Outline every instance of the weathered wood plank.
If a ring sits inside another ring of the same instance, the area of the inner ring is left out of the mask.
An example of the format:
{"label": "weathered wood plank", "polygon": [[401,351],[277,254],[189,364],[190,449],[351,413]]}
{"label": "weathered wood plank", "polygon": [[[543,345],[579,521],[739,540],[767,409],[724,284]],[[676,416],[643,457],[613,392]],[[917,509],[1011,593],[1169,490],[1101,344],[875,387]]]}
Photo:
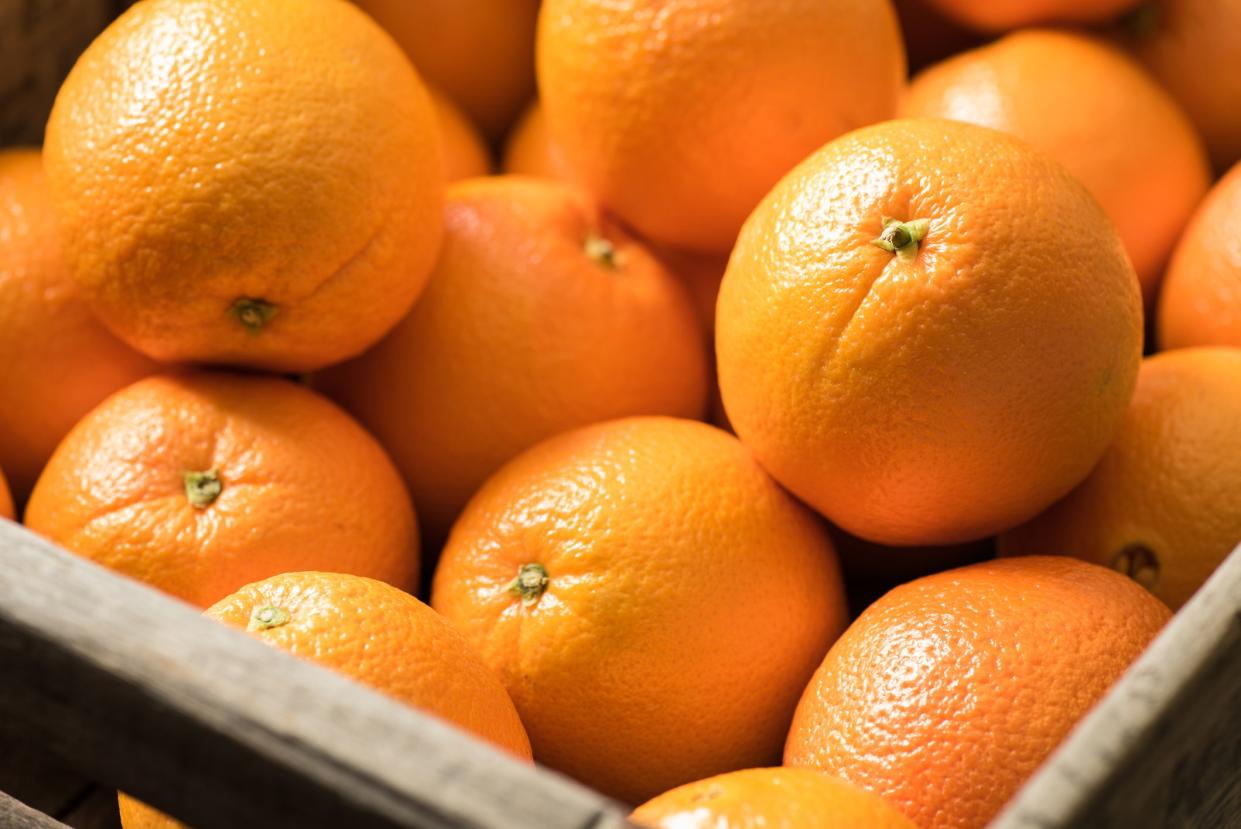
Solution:
{"label": "weathered wood plank", "polygon": [[428,829],[609,829],[626,826],[622,810],[600,796],[550,772],[517,762],[451,727],[340,677],[204,618],[188,606],[60,550],[10,522],[0,521],[0,710],[0,730],[36,735],[50,750],[96,780],[130,792],[200,828],[292,824],[307,829],[397,827]]}
{"label": "weathered wood plank", "polygon": [[1181,611],[1109,694],[1075,730],[995,822],[990,829],[1234,829],[1241,826],[1241,551],[1240,547]]}
{"label": "weathered wood plank", "polygon": [[0,791],[0,827],[7,829],[70,829],[66,825],[32,808]]}

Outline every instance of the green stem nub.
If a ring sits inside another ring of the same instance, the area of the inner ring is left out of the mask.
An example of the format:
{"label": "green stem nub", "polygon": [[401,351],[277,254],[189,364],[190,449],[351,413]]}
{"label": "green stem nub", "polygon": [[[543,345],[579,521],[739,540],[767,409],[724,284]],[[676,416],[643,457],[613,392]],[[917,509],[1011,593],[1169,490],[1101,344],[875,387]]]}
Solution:
{"label": "green stem nub", "polygon": [[251,632],[265,630],[281,626],[288,623],[291,618],[290,614],[282,608],[270,605],[254,608],[246,630]]}
{"label": "green stem nub", "polygon": [[549,576],[547,570],[539,563],[529,563],[521,566],[517,575],[507,586],[507,591],[511,594],[520,598],[523,606],[528,607],[537,603],[549,584]]}
{"label": "green stem nub", "polygon": [[929,227],[929,220],[920,219],[904,222],[886,216],[882,218],[883,230],[879,237],[872,241],[874,245],[888,252],[893,253],[903,260],[911,260],[917,256],[921,240],[925,237]]}
{"label": "green stem nub", "polygon": [[262,299],[243,297],[236,300],[230,307],[230,313],[252,334],[258,333],[276,314],[278,310],[276,306]]}
{"label": "green stem nub", "polygon": [[199,509],[204,509],[211,505],[218,497],[222,490],[222,482],[217,468],[204,471],[188,471],[183,474],[184,485],[186,496],[192,506]]}
{"label": "green stem nub", "polygon": [[619,266],[616,249],[612,242],[600,235],[592,233],[585,239],[584,246],[586,254],[597,263],[608,270],[615,271]]}
{"label": "green stem nub", "polygon": [[1148,589],[1152,589],[1158,584],[1160,573],[1160,566],[1157,556],[1149,546],[1139,542],[1135,542],[1127,545],[1114,555],[1110,563],[1112,569],[1126,575],[1139,584]]}

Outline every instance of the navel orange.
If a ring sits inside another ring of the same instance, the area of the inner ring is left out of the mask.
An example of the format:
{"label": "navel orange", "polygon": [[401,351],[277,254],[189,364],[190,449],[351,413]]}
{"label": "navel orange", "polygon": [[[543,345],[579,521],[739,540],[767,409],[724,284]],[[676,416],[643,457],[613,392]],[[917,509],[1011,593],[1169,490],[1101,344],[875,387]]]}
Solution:
{"label": "navel orange", "polygon": [[899,546],[948,544],[990,535],[1032,517],[1084,479],[1116,433],[1131,396],[1141,355],[1142,314],[1138,282],[1110,222],[1084,188],[1060,165],[1010,136],[968,124],[927,119],[889,122],[843,136],[810,157],[778,185],[746,222],[720,289],[716,338],[720,384],[726,411],[737,433],[778,481],[841,527],[868,540]]}
{"label": "navel orange", "polygon": [[632,822],[655,829],[916,829],[914,824],[880,798],[834,777],[813,770],[785,768],[762,768],[732,772],[685,785],[657,797],[638,808],[631,817]]}
{"label": "navel orange", "polygon": [[499,139],[535,93],[534,64],[535,24],[540,0],[462,0],[423,2],[404,0],[354,0],[395,38],[424,77],[444,90],[492,140]]}
{"label": "navel orange", "polygon": [[24,502],[53,450],[79,419],[111,393],[156,370],[158,366],[120,342],[97,321],[84,304],[62,259],[39,152],[31,148],[0,151],[0,396],[0,461],[18,502]]}
{"label": "navel orange", "polygon": [[[530,744],[512,702],[501,684],[461,635],[448,622],[417,599],[385,583],[352,575],[296,571],[249,584],[210,607],[205,615],[246,631],[268,644],[320,664],[466,730],[523,759],[530,759]],[[181,824],[122,794],[119,800],[123,829],[161,829]]]}
{"label": "navel orange", "polygon": [[491,160],[489,151],[484,140],[476,128],[456,105],[440,91],[432,87],[427,87],[442,134],[444,167],[447,182],[485,175],[491,172]]}
{"label": "navel orange", "polygon": [[1241,245],[1234,231],[1241,219],[1241,163],[1217,183],[1192,219],[1177,245],[1160,294],[1158,309],[1157,338],[1160,348],[1170,349],[1191,346],[1221,345],[1241,348]]}
{"label": "navel orange", "polygon": [[560,182],[524,177],[499,177],[462,182],[449,190],[444,248],[424,296],[392,334],[362,357],[317,376],[315,383],[368,426],[388,449],[407,480],[429,538],[441,540],[470,496],[503,463],[541,440],[578,426],[628,415],[659,414],[700,417],[706,408],[708,369],[704,341],[685,290],[631,234],[590,207]]}
{"label": "navel orange", "polygon": [[1171,617],[1164,605],[1118,573],[1069,558],[1030,557],[986,562],[926,577],[896,588],[866,610],[833,647],[808,686],[798,707],[785,752],[785,765],[816,768],[838,776],[888,800],[923,829],[982,829]]}
{"label": "navel orange", "polygon": [[773,0],[761,3],[706,0],[544,0],[540,17],[537,57],[540,93],[550,133],[577,178],[595,198],[646,237],[663,245],[727,254],[746,216],[785,172],[823,143],[851,129],[891,117],[904,79],[904,57],[897,20],[888,0]]}
{"label": "navel orange", "polygon": [[435,576],[431,604],[458,626],[505,683],[530,734],[535,759],[625,802],[639,803],[665,790],[709,775],[775,761],[800,691],[846,619],[836,559],[821,522],[779,488],[735,438],[703,423],[648,416],[598,424],[545,441],[500,469],[478,493],[455,526]]}
{"label": "navel orange", "polygon": [[1088,188],[1113,221],[1141,281],[1145,306],[1153,310],[1156,287],[1183,227],[1209,187],[1210,171],[1206,153],[1194,127],[1172,97],[1123,52],[1079,34],[1035,29],[1020,31],[924,71],[913,81],[900,109],[903,116],[941,117],[978,124],[1013,134],[1059,161]]}
{"label": "navel orange", "polygon": [[1241,49],[1241,4],[1231,0],[1146,0],[1126,25],[1128,44],[1139,58],[1173,94],[1196,124],[1205,141],[1217,171],[1225,171],[1241,159],[1241,107],[1236,106],[1241,97],[1241,75],[1235,71],[1237,56]]}
{"label": "navel orange", "polygon": [[1089,477],[1079,487],[1040,516],[1000,537],[1001,553],[1025,554],[1043,551],[1074,556],[1126,572],[1175,610],[1185,603],[1232,550],[1241,544],[1241,348],[1190,348],[1154,355],[1143,362],[1134,399],[1118,436]]}
{"label": "navel orange", "polygon": [[443,179],[439,128],[422,83],[396,45],[365,15],[341,0],[148,0],[130,7],[84,52],[60,90],[47,127],[44,158],[67,258],[82,294],[107,326],[137,349],[160,360],[228,363],[286,371],[302,371],[353,356],[376,340],[403,316],[425,283],[440,240]]}
{"label": "navel orange", "polygon": [[78,424],[56,450],[31,495],[25,516],[27,526],[69,550],[204,608],[251,581],[302,568],[347,572],[413,588],[419,570],[417,525],[408,495],[386,452],[359,425],[323,397],[283,379],[223,373],[149,377],[112,395]]}
{"label": "navel orange", "polygon": [[540,176],[565,180],[570,180],[571,176],[559,147],[550,139],[541,105],[536,101],[530,105],[514,127],[506,141],[502,167],[506,173]]}

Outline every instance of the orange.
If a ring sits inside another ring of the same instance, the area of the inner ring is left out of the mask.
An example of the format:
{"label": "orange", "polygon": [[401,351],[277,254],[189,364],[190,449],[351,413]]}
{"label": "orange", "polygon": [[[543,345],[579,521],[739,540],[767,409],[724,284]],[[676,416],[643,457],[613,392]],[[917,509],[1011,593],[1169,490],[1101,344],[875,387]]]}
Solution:
{"label": "orange", "polygon": [[1033,557],[981,563],[923,578],[894,589],[868,609],[833,646],[799,703],[785,752],[785,765],[819,768],[886,798],[923,829],[982,829],[1152,639],[1170,617],[1169,609],[1118,573],[1068,558]]}
{"label": "orange", "polygon": [[656,252],[661,260],[688,288],[707,338],[708,349],[712,357],[710,361],[710,397],[708,421],[731,432],[723,406],[715,373],[714,346],[715,312],[720,283],[727,265],[727,257],[665,248]]}
{"label": "orange", "polygon": [[889,122],[844,136],[811,156],[779,184],[749,218],[728,265],[718,302],[716,340],[721,393],[731,424],[776,479],[839,526],[870,541],[899,546],[950,544],[989,535],[1030,518],[1079,483],[1102,454],[1120,424],[1133,389],[1141,354],[1142,313],[1138,282],[1109,220],[1083,187],[1060,165],[1012,137],[974,125],[925,119]]}
{"label": "orange", "polygon": [[319,376],[315,382],[373,431],[392,454],[407,480],[430,539],[442,539],[469,498],[501,464],[543,439],[575,427],[627,415],[660,414],[701,417],[706,407],[708,368],[702,336],[686,291],[631,234],[581,201],[564,184],[536,178],[502,177],[462,182],[449,190],[444,247],[425,295],[393,333],[365,355]]}
{"label": "orange", "polygon": [[[318,663],[464,729],[520,757],[530,759],[530,744],[514,707],[502,685],[456,629],[421,601],[385,583],[357,576],[318,572],[293,572],[249,584],[210,607],[204,615],[245,630],[265,643]],[[119,799],[123,827],[133,829],[180,826],[177,822],[122,794]]]}
{"label": "orange", "polygon": [[892,117],[903,82],[905,65],[898,23],[888,0],[774,0],[743,4],[732,0],[545,0],[540,18],[537,56],[540,93],[552,139],[560,146],[573,173],[591,194],[647,238],[669,246],[726,254],[747,215],[784,173],[823,143],[851,129]]}
{"label": "orange", "polygon": [[0,473],[0,518],[6,518],[11,520],[15,518],[15,512],[13,503],[8,485],[3,473]]}
{"label": "orange", "polygon": [[447,183],[467,178],[487,175],[491,170],[490,154],[485,142],[477,129],[451,100],[435,88],[427,87],[442,132],[443,158]]}
{"label": "orange", "polygon": [[993,33],[1037,24],[1056,23],[1076,24],[1107,21],[1136,6],[1141,0],[928,0],[938,10],[979,31]]}
{"label": "orange", "polygon": [[1043,551],[1075,556],[1128,573],[1174,609],[1184,604],[1234,548],[1241,544],[1241,350],[1228,348],[1193,348],[1164,353],[1145,359],[1139,374],[1137,390],[1119,436],[1084,483],[1042,515],[1000,537],[1001,553],[1020,554]]}
{"label": "orange", "polygon": [[61,88],[47,126],[45,164],[68,261],[83,295],[105,324],[131,345],[160,360],[230,363],[286,371],[306,370],[353,356],[372,343],[403,316],[425,283],[440,239],[443,179],[439,128],[422,83],[392,40],[356,8],[339,0],[151,0],[132,6],[85,51]]}
{"label": "orange", "polygon": [[1158,312],[1158,343],[1163,348],[1209,345],[1241,346],[1241,244],[1236,243],[1235,230],[1241,217],[1241,164],[1238,164],[1214,187],[1193,218],[1178,243],[1161,291]]}
{"label": "orange", "polygon": [[632,822],[655,829],[916,829],[915,825],[881,799],[834,777],[807,769],[763,768],[733,772],[685,785],[657,797],[637,809],[631,817]]}
{"label": "orange", "polygon": [[416,584],[419,561],[416,518],[398,473],[374,439],[329,401],[287,380],[222,372],[149,377],[116,393],[87,415],[60,444],[36,485],[24,516],[30,529],[83,556],[204,608],[247,583],[283,572],[307,568],[345,572],[377,578],[404,588]]}
{"label": "orange", "polygon": [[1241,109],[1236,104],[1241,98],[1241,78],[1235,70],[1237,56],[1241,48],[1241,5],[1234,0],[1147,0],[1129,23],[1129,44],[1139,58],[1179,101],[1202,133],[1217,171],[1225,171],[1241,158]]}
{"label": "orange", "polygon": [[835,556],[821,522],[778,487],[737,439],[703,423],[646,416],[592,426],[548,440],[507,464],[485,484],[455,526],[435,575],[431,604],[460,628],[506,685],[528,730],[536,759],[620,800],[636,804],[678,785],[718,773],[773,762],[777,758],[799,693],[845,622],[845,605]]}
{"label": "orange", "polygon": [[14,149],[0,152],[0,355],[0,461],[18,501],[24,501],[57,444],[83,415],[114,391],[155,370],[155,365],[117,340],[94,318],[81,300],[61,256],[38,150]]}
{"label": "orange", "polygon": [[502,165],[504,172],[569,180],[571,176],[568,170],[561,151],[549,136],[542,108],[537,100],[528,107],[507,138]]}
{"label": "orange", "polygon": [[926,70],[914,80],[901,106],[902,115],[941,117],[987,126],[1015,135],[1059,161],[1090,190],[1113,221],[1141,281],[1146,307],[1153,308],[1156,286],[1179,234],[1209,187],[1210,171],[1204,148],[1192,124],[1169,94],[1122,52],[1076,33],[1026,29]]}
{"label": "orange", "polygon": [[354,0],[391,33],[423,76],[446,92],[491,139],[499,139],[534,94],[534,40],[539,0],[418,0]]}

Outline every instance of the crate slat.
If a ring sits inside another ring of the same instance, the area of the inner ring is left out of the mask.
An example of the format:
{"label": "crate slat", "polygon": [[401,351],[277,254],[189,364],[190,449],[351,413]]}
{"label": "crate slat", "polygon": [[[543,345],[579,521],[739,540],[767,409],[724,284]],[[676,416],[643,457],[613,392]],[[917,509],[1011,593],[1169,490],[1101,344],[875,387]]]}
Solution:
{"label": "crate slat", "polygon": [[0,726],[44,742],[50,751],[102,783],[124,789],[200,828],[291,824],[308,829],[411,827],[418,829],[617,829],[628,826],[622,808],[559,775],[518,762],[456,729],[332,673],[200,616],[195,609],[61,550],[9,521],[0,520]]}
{"label": "crate slat", "polygon": [[66,825],[32,808],[0,791],[0,827],[7,829],[70,829]]}
{"label": "crate slat", "polygon": [[1239,547],[1142,655],[1107,696],[1080,724],[993,824],[990,829],[1146,829],[1234,829],[1241,826],[1241,551]]}

